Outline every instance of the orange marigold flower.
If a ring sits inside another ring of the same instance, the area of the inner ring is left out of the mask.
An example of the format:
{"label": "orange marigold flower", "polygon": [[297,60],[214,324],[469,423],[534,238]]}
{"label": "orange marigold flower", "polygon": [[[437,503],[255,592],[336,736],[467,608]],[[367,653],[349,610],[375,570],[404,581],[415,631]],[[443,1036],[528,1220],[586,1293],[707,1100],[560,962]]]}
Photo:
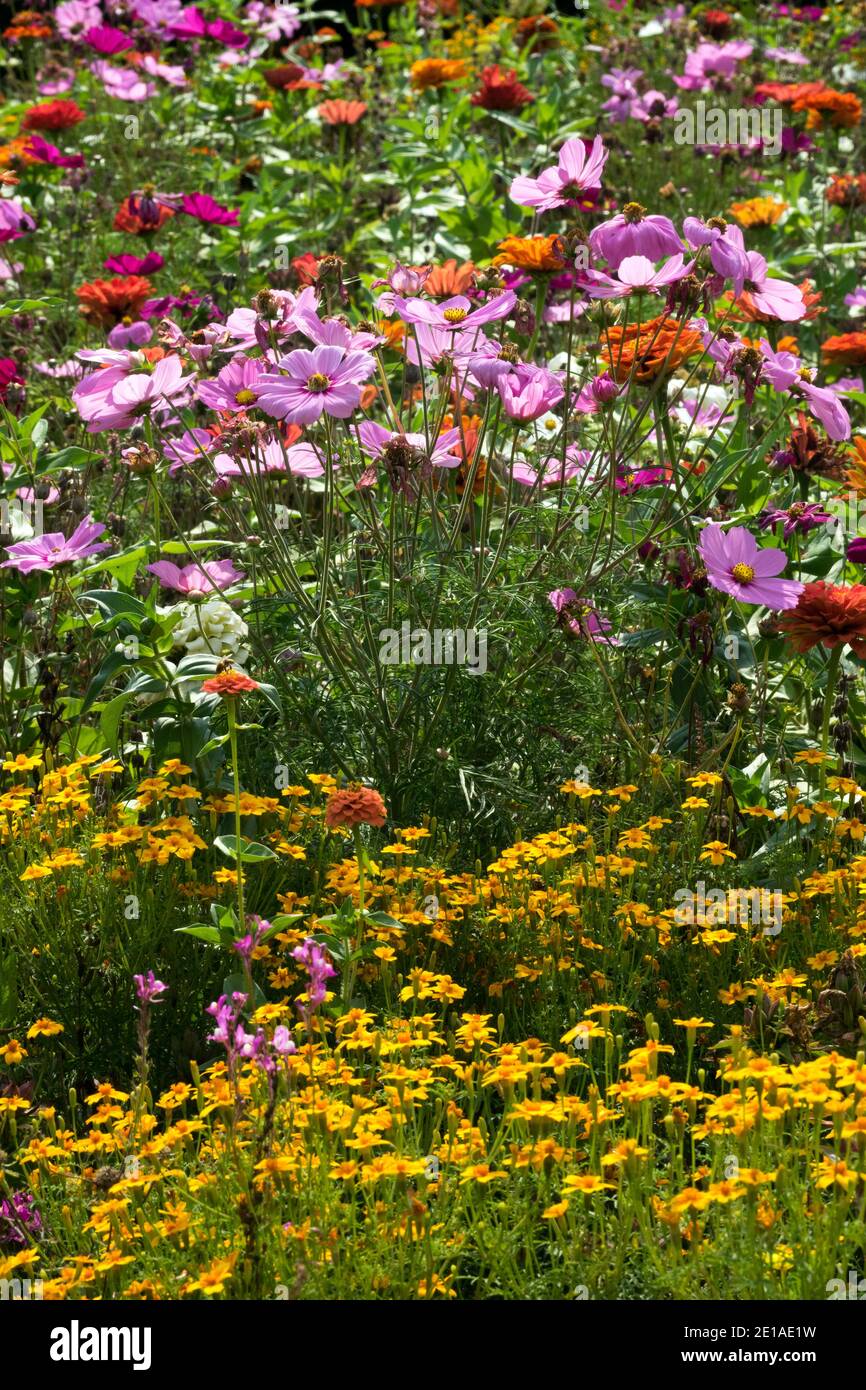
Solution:
{"label": "orange marigold flower", "polygon": [[473,283],[476,270],[474,263],[466,262],[459,266],[454,258],[450,258],[440,266],[433,267],[421,288],[421,294],[434,298],[447,298],[466,293]]}
{"label": "orange marigold flower", "polygon": [[498,252],[492,262],[495,266],[508,265],[528,270],[541,271],[561,270],[566,263],[561,238],[556,234],[545,236],[524,237],[509,235],[499,243]]}
{"label": "orange marigold flower", "polygon": [[774,225],[789,206],[786,202],[770,197],[758,197],[731,205],[729,212],[742,227],[748,228]]}
{"label": "orange marigold flower", "polygon": [[825,363],[836,365],[852,365],[857,366],[866,365],[866,331],[861,330],[838,335],[827,339],[821,346],[822,355]]}
{"label": "orange marigold flower", "polygon": [[607,329],[605,340],[601,346],[601,359],[619,383],[627,381],[632,373],[638,382],[650,382],[662,375],[671,373],[689,358],[703,350],[700,333],[677,320],[663,314],[652,320],[638,324],[630,324],[625,328],[615,325]]}
{"label": "orange marigold flower", "polygon": [[228,669],[219,672],[202,683],[202,690],[209,694],[215,694],[223,698],[235,698],[243,694],[259,689],[259,684],[243,673],[232,669]]}
{"label": "orange marigold flower", "polygon": [[466,61],[458,59],[454,60],[436,58],[420,59],[411,65],[410,78],[412,86],[419,91],[438,88],[450,82],[459,80],[466,76],[468,71]]}
{"label": "orange marigold flower", "polygon": [[353,828],[358,825],[365,824],[380,827],[386,822],[387,810],[384,802],[378,791],[362,786],[351,786],[333,792],[327,802],[325,812],[325,821],[328,828],[342,827]]}
{"label": "orange marigold flower", "polygon": [[502,71],[497,64],[483,68],[480,75],[481,87],[470,99],[471,104],[487,110],[514,111],[533,103],[535,98],[524,85],[520,83],[515,70]]}
{"label": "orange marigold flower", "polygon": [[22,120],[22,128],[29,130],[46,130],[53,131],[67,129],[73,127],[86,118],[86,113],[73,100],[58,99],[28,108]]}
{"label": "orange marigold flower", "polygon": [[369,109],[364,101],[350,101],[339,99],[334,99],[323,102],[318,109],[321,119],[329,125],[353,125],[360,121]]}
{"label": "orange marigold flower", "polygon": [[806,584],[796,607],[783,613],[779,620],[779,625],[798,652],[805,652],[820,644],[832,649],[847,642],[858,657],[866,659],[866,585],[855,584],[850,586],[826,584],[823,580]]}
{"label": "orange marigold flower", "polygon": [[80,311],[85,317],[104,325],[113,326],[126,316],[137,317],[140,308],[153,292],[152,284],[144,277],[136,275],[99,279],[80,286],[75,292],[80,302]]}
{"label": "orange marigold flower", "polygon": [[39,14],[33,11],[22,11],[17,16],[15,22],[3,32],[3,37],[13,42],[23,38],[45,38],[52,37],[53,33],[50,22],[50,16]]}

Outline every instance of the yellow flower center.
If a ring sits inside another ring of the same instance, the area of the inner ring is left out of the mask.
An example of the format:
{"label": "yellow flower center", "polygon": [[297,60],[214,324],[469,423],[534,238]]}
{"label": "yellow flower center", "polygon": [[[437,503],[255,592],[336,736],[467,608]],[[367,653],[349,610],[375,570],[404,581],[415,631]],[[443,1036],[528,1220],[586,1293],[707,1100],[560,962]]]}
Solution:
{"label": "yellow flower center", "polygon": [[755,571],[750,565],[743,563],[736,563],[731,570],[732,577],[740,583],[745,584],[752,582],[755,577]]}
{"label": "yellow flower center", "polygon": [[236,393],[235,399],[237,404],[242,405],[246,405],[254,403],[257,399],[255,393],[249,388],[243,388]]}
{"label": "yellow flower center", "polygon": [[310,391],[315,392],[324,392],[330,387],[330,381],[328,376],[322,373],[313,373],[307,380],[307,386]]}
{"label": "yellow flower center", "polygon": [[443,316],[448,323],[456,324],[462,322],[467,316],[467,310],[460,308],[453,308],[445,310]]}

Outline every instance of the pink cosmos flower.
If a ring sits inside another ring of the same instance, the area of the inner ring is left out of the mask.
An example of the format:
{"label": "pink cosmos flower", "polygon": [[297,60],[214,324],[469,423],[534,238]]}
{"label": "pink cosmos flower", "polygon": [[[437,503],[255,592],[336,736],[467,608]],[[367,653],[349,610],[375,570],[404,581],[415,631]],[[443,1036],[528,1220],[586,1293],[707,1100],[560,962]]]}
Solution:
{"label": "pink cosmos flower", "polygon": [[435,467],[456,468],[462,460],[451,451],[462,441],[460,428],[453,428],[442,432],[434,442],[429,454],[424,434],[393,432],[372,421],[363,421],[358,428],[358,434],[364,451],[370,458],[379,459],[391,445],[404,445],[419,452]]}
{"label": "pink cosmos flower", "polygon": [[257,403],[255,385],[266,369],[266,364],[262,359],[250,358],[241,353],[221,370],[216,378],[199,381],[196,390],[198,397],[212,409],[231,412],[245,411]]}
{"label": "pink cosmos flower", "polygon": [[737,226],[728,226],[725,238],[741,251],[745,252],[747,267],[743,288],[750,294],[760,312],[784,322],[793,322],[804,318],[807,308],[800,290],[791,284],[768,276],[766,259],[757,252],[746,252],[742,231]]}
{"label": "pink cosmos flower", "polygon": [[592,451],[579,449],[574,445],[569,445],[566,450],[565,461],[557,457],[548,458],[535,467],[525,461],[516,461],[511,471],[514,481],[523,486],[530,487],[540,486],[547,487],[558,486],[586,473],[587,466],[592,456]]}
{"label": "pink cosmos flower", "polygon": [[672,118],[677,112],[679,108],[679,100],[675,97],[669,97],[658,89],[650,89],[641,95],[632,105],[631,115],[645,124],[653,120],[664,118]]}
{"label": "pink cosmos flower", "polygon": [[625,122],[632,114],[633,105],[639,101],[639,93],[635,84],[643,75],[643,70],[636,68],[621,69],[615,68],[601,77],[601,84],[611,90],[612,96],[601,106],[615,123]]}
{"label": "pink cosmos flower", "polygon": [[559,377],[545,368],[528,364],[517,364],[509,374],[500,376],[495,383],[505,412],[510,418],[525,421],[535,420],[562,400],[565,395]]}
{"label": "pink cosmos flower", "polygon": [[82,169],[86,166],[84,158],[81,154],[69,155],[63,155],[59,148],[55,146],[36,133],[30,137],[24,153],[29,157],[41,163],[45,163],[58,168]]}
{"label": "pink cosmos flower", "polygon": [[90,3],[90,0],[67,0],[54,8],[53,17],[59,35],[66,40],[79,38],[88,29],[101,24],[102,18],[99,3]]}
{"label": "pink cosmos flower", "polygon": [[0,244],[17,239],[27,233],[35,230],[36,224],[32,217],[25,210],[19,199],[12,197],[0,198]]}
{"label": "pink cosmos flower", "polygon": [[595,227],[590,233],[589,244],[593,258],[604,258],[612,270],[616,270],[626,257],[643,256],[654,262],[668,255],[676,255],[682,252],[682,243],[670,219],[661,215],[647,215],[639,204],[627,204],[624,212]]}
{"label": "pink cosmos flower", "polygon": [[115,67],[100,59],[91,64],[91,70],[102,83],[107,95],[119,100],[134,102],[145,102],[157,91],[155,85],[142,79],[134,68],[128,67],[121,68]]}
{"label": "pink cosmos flower", "polygon": [[[82,418],[87,421],[89,433],[130,428],[140,416],[151,410],[164,410],[185,395],[192,376],[183,376],[181,358],[172,355],[161,359],[149,373],[130,372],[122,366],[110,367],[89,375],[76,389],[73,398]],[[135,359],[139,354],[122,354]],[[91,360],[97,354],[86,354]]]}
{"label": "pink cosmos flower", "polygon": [[612,627],[611,621],[597,613],[593,606],[581,598],[574,589],[568,587],[550,592],[548,599],[556,611],[559,624],[574,635],[604,645],[619,645],[619,639],[609,637],[605,635]]}
{"label": "pink cosmos flower", "polygon": [[153,331],[149,323],[139,320],[128,324],[122,323],[117,325],[109,332],[107,341],[110,348],[115,349],[140,348],[149,343],[153,335]]}
{"label": "pink cosmos flower", "polygon": [[748,275],[749,265],[743,246],[730,232],[739,230],[730,226],[725,228],[711,227],[695,217],[686,217],[683,223],[684,237],[694,249],[708,245],[711,264],[718,274],[733,281],[736,296],[742,292],[743,284]]}
{"label": "pink cosmos flower", "polygon": [[230,209],[216,202],[210,195],[204,193],[184,194],[180,206],[180,211],[208,225],[233,226],[238,225],[239,209]]}
{"label": "pink cosmos flower", "polygon": [[70,564],[110,548],[108,544],[96,540],[104,531],[104,524],[95,522],[89,514],[84,517],[70,537],[66,537],[61,533],[47,533],[33,539],[16,543],[6,547],[9,558],[3,562],[0,568],[12,568],[25,575],[35,571],[49,571],[60,566]]}
{"label": "pink cosmos flower", "polygon": [[202,597],[225,590],[245,577],[245,572],[236,570],[230,560],[206,561],[201,564],[193,563],[181,568],[169,561],[158,561],[147,566],[148,571],[156,576],[162,586],[191,597]]}
{"label": "pink cosmos flower", "polygon": [[82,37],[85,43],[91,48],[105,57],[110,57],[122,52],[126,51],[134,46],[134,41],[128,34],[110,25],[103,24],[87,28]]}
{"label": "pink cosmos flower", "polygon": [[851,422],[847,412],[833,388],[815,386],[799,358],[793,353],[774,351],[766,340],[762,340],[760,346],[764,359],[761,379],[767,381],[776,390],[782,392],[797,391],[804,397],[810,412],[822,425],[831,439],[838,442],[846,440],[851,437]]}
{"label": "pink cosmos flower", "polygon": [[702,41],[697,48],[686,55],[684,76],[674,75],[673,79],[677,86],[684,90],[711,90],[713,77],[729,78],[734,77],[738,63],[751,55],[753,46],[749,41],[735,40],[720,45],[707,41]]}
{"label": "pink cosmos flower", "polygon": [[578,195],[599,190],[603,170],[609,153],[604,147],[601,137],[597,135],[589,148],[582,138],[574,137],[566,141],[560,149],[558,163],[542,172],[537,179],[518,175],[511,184],[510,195],[512,201],[521,206],[534,207],[540,212],[571,204],[578,200]]}
{"label": "pink cosmos flower", "polygon": [[302,424],[314,423],[324,413],[337,418],[348,418],[359,405],[362,386],[373,370],[373,359],[365,352],[348,352],[337,346],[318,345],[312,350],[298,349],[289,353],[278,361],[278,371],[264,373],[258,378],[255,388],[260,407],[270,416]]}
{"label": "pink cosmos flower", "polygon": [[217,442],[215,438],[209,431],[199,428],[194,428],[167,442],[163,449],[163,456],[169,464],[169,473],[171,477],[188,464],[207,457]]}
{"label": "pink cosmos flower", "polygon": [[[325,475],[325,456],[312,442],[306,441],[287,447],[278,439],[272,438],[255,446],[250,457],[237,458],[221,453],[214,458],[214,469],[218,478],[245,479],[263,474],[287,472],[296,477],[319,478]],[[339,466],[336,458],[333,462],[334,469]]]}
{"label": "pink cosmos flower", "polygon": [[656,270],[652,262],[643,255],[625,257],[619,264],[615,278],[597,271],[585,271],[579,282],[591,298],[613,298],[626,296],[634,292],[650,291],[656,294],[690,273],[694,262],[685,265],[682,252],[670,258],[660,269]]}
{"label": "pink cosmos flower", "polygon": [[455,331],[464,331],[506,317],[517,302],[514,291],[508,290],[476,307],[466,296],[458,295],[439,303],[420,298],[404,299],[398,296],[394,296],[394,309],[404,322],[414,324],[425,324],[437,328]]}
{"label": "pink cosmos flower", "polygon": [[776,578],[786,566],[788,558],[784,551],[771,548],[761,549],[749,531],[742,527],[733,527],[726,533],[718,523],[709,523],[700,534],[699,549],[711,586],[743,603],[762,605],[774,610],[794,608],[805,586],[800,582]]}

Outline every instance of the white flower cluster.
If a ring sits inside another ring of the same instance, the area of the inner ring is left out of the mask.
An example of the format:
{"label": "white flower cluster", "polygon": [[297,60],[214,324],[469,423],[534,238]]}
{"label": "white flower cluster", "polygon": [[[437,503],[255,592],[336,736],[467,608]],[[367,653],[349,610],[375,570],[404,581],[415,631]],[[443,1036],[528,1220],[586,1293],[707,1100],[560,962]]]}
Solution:
{"label": "white flower cluster", "polygon": [[172,634],[176,645],[184,648],[190,654],[211,654],[222,659],[229,658],[239,665],[249,657],[249,649],[245,642],[249,631],[248,626],[229,604],[219,597],[214,596],[202,602],[180,604],[173,612],[180,611],[181,617]]}

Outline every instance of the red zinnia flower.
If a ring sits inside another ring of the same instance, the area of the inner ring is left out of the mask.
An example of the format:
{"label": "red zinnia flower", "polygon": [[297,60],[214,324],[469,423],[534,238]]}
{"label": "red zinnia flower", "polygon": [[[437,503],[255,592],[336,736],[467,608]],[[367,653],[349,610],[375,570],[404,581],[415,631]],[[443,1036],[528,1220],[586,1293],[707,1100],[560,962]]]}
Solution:
{"label": "red zinnia flower", "polygon": [[361,786],[339,789],[332,793],[327,802],[325,814],[326,825],[331,829],[340,826],[352,828],[363,823],[379,827],[384,824],[387,814],[386,806],[380,794],[373,789]]}
{"label": "red zinnia flower", "polygon": [[362,119],[368,110],[367,103],[360,101],[350,101],[339,99],[334,99],[323,102],[318,109],[321,120],[330,125],[353,125]]}
{"label": "red zinnia flower", "polygon": [[202,690],[207,693],[217,695],[223,698],[234,698],[246,693],[259,689],[259,684],[243,673],[232,669],[219,671],[214,677],[205,680],[202,684]]}
{"label": "red zinnia flower", "polygon": [[710,37],[719,39],[727,36],[733,27],[734,20],[732,16],[723,10],[708,10],[698,17],[700,28]]}
{"label": "red zinnia flower", "polygon": [[86,113],[72,100],[58,99],[29,108],[22,119],[22,128],[29,130],[60,130],[70,128],[86,118]]}
{"label": "red zinnia flower", "polygon": [[470,98],[471,104],[489,110],[514,111],[534,102],[535,98],[524,85],[519,82],[515,70],[502,71],[497,64],[482,69],[480,76],[482,85],[479,91]]}
{"label": "red zinnia flower", "polygon": [[291,265],[296,274],[300,286],[304,288],[314,284],[319,278],[318,257],[308,252],[292,259]]}
{"label": "red zinnia flower", "polygon": [[851,174],[847,175],[833,175],[826,193],[827,202],[835,206],[854,207],[866,204],[866,174]]}
{"label": "red zinnia flower", "polygon": [[797,651],[804,652],[819,644],[832,649],[847,642],[858,657],[866,659],[866,585],[857,584],[848,586],[827,584],[823,580],[806,584],[796,607],[780,616],[779,625]]}

